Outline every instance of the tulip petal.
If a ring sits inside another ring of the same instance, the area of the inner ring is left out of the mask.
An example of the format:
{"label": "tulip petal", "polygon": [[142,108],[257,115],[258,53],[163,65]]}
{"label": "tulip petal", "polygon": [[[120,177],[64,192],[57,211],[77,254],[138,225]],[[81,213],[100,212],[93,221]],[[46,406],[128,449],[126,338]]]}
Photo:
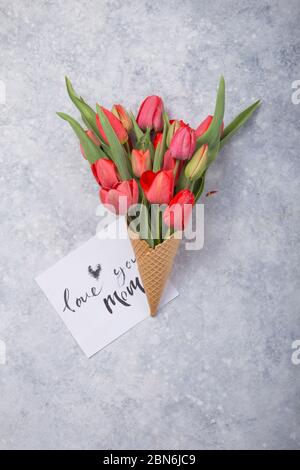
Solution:
{"label": "tulip petal", "polygon": [[120,181],[117,174],[117,170],[114,163],[110,160],[106,159],[100,159],[102,160],[98,160],[95,164],[95,169],[98,179],[100,185],[106,188],[111,188]]}
{"label": "tulip petal", "polygon": [[191,215],[193,206],[195,202],[194,194],[188,189],[185,189],[178,192],[171,200],[163,215],[164,223],[168,226],[172,227],[176,230],[182,230],[187,224]]}
{"label": "tulip petal", "polygon": [[208,115],[200,124],[195,131],[195,133],[197,138],[202,136],[208,129],[213,119],[213,117],[212,115]]}
{"label": "tulip petal", "polygon": [[153,171],[150,170],[143,173],[140,179],[140,183],[143,190],[146,192],[150,189],[150,187],[154,180],[156,175],[154,171]]}

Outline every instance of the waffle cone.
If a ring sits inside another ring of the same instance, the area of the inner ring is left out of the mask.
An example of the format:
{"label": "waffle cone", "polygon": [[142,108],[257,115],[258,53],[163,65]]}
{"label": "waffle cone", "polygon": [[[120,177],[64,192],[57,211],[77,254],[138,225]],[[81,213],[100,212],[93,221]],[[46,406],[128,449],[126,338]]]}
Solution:
{"label": "waffle cone", "polygon": [[173,235],[162,243],[153,248],[148,245],[146,241],[136,238],[136,235],[129,231],[129,234],[133,248],[135,253],[139,271],[145,291],[152,316],[156,315],[159,304],[167,281],[172,270],[174,260],[180,243],[180,239],[176,239]]}

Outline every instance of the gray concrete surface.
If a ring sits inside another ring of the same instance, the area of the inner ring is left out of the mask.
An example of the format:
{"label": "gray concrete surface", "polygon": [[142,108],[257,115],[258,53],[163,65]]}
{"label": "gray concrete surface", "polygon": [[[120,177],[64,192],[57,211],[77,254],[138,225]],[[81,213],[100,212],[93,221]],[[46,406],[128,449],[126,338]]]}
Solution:
{"label": "gray concrete surface", "polygon": [[[300,367],[291,362],[293,340],[300,339],[299,300],[299,201],[299,126],[300,106],[291,103],[292,82],[300,78],[300,1],[143,1],[30,1],[0,1],[1,82],[6,88],[6,102],[0,104],[1,212],[0,252],[1,256],[0,339],[6,343],[6,364],[0,364],[0,449],[146,448],[183,449],[300,448]],[[218,78],[223,73],[227,82],[226,122],[249,103],[260,97],[264,103],[254,119],[226,146],[209,173],[206,189],[220,192],[205,201],[205,248],[197,254],[180,250],[173,279],[181,295],[156,318],[144,322],[88,361],[34,281],[34,277],[92,236],[98,220],[94,212],[98,203],[97,189],[79,153],[77,142],[68,126],[54,115],[57,110],[76,113],[67,97],[64,84],[65,73],[90,103],[98,101],[107,106],[120,101],[135,111],[144,96],[156,93],[163,97],[170,113],[195,125],[213,109]]]}

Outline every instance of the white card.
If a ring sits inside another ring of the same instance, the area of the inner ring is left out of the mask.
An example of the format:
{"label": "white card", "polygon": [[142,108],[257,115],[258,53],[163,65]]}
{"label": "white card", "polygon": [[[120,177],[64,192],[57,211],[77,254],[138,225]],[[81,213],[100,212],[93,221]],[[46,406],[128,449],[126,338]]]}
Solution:
{"label": "white card", "polygon": [[[137,265],[129,238],[117,239],[106,238],[108,229],[115,229],[116,221],[84,244],[61,260],[35,279],[68,328],[86,355],[90,357],[141,321],[149,316],[149,308],[142,284],[139,277]],[[164,305],[179,294],[170,282],[166,286],[160,306]],[[121,221],[122,229],[127,235],[125,221]]]}

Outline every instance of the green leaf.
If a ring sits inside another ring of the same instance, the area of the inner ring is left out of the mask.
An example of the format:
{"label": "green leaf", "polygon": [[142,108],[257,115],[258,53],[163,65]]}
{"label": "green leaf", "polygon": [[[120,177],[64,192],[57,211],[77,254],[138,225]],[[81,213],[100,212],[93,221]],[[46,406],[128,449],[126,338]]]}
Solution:
{"label": "green leaf", "polygon": [[190,181],[186,178],[185,173],[185,166],[181,171],[178,181],[176,185],[176,192],[177,192],[183,189],[188,188]]}
{"label": "green leaf", "polygon": [[202,144],[207,144],[213,148],[217,143],[220,138],[220,132],[224,116],[225,106],[225,81],[223,76],[221,76],[218,89],[216,102],[214,114],[213,119],[209,128],[204,134],[197,139],[197,150]]}
{"label": "green leaf", "polygon": [[97,106],[97,110],[100,121],[109,144],[111,150],[112,158],[117,167],[122,180],[127,180],[132,178],[131,166],[128,157],[126,157],[124,150],[109,121],[105,114],[102,110],[98,104]]}
{"label": "green leaf", "polygon": [[66,85],[69,96],[72,101],[80,112],[82,119],[86,126],[94,132],[100,139],[101,143],[105,143],[97,127],[96,122],[96,114],[94,110],[85,102],[83,98],[78,96],[75,91],[68,77],[65,77]]}
{"label": "green leaf", "polygon": [[239,128],[249,119],[256,109],[260,106],[261,102],[262,101],[258,100],[243,111],[225,128],[221,138],[221,149],[225,143],[230,139],[232,135],[236,133]]}
{"label": "green leaf", "polygon": [[136,148],[139,150],[143,150],[144,151],[148,149],[149,148],[150,138],[150,129],[147,129],[146,133],[141,136],[137,141],[135,147]]}
{"label": "green leaf", "polygon": [[129,114],[133,124],[133,128],[137,141],[141,139],[144,134],[143,132],[138,125],[136,120],[135,117],[131,111]]}
{"label": "green leaf", "polygon": [[84,115],[81,115],[82,120],[85,125],[89,130],[90,128],[90,124],[87,120]]}
{"label": "green leaf", "polygon": [[153,171],[159,171],[161,168],[163,163],[163,159],[166,149],[166,140],[167,134],[169,127],[169,119],[167,113],[164,112],[163,115],[164,124],[162,140],[161,141],[158,145],[155,152],[154,156]]}
{"label": "green leaf", "polygon": [[142,191],[143,196],[142,197],[142,204],[140,216],[140,224],[141,234],[143,234],[146,236],[142,238],[147,241],[150,247],[154,248],[154,241],[152,237],[151,231],[151,227],[149,209],[149,204],[143,192]]}
{"label": "green leaf", "polygon": [[170,119],[168,114],[165,110],[163,113],[163,117],[164,121],[167,125],[167,132],[170,126]]}
{"label": "green leaf", "polygon": [[86,134],[84,130],[78,122],[70,116],[64,113],[58,112],[58,116],[69,123],[73,129],[75,133],[79,139],[84,151],[86,157],[90,164],[94,163],[101,158],[107,158],[105,154],[100,147],[96,146],[92,141]]}
{"label": "green leaf", "polygon": [[152,163],[153,162],[154,156],[154,148],[151,139],[150,133],[150,129],[147,129],[145,134],[143,134],[141,138],[136,142],[135,147],[136,149],[144,151],[149,150],[151,158]]}
{"label": "green leaf", "polygon": [[200,197],[203,192],[205,184],[205,179],[206,171],[199,180],[195,182],[194,188],[195,202],[197,202],[197,201]]}
{"label": "green leaf", "polygon": [[112,159],[112,153],[110,148],[108,144],[104,143],[101,143],[101,146],[106,154],[107,154],[108,158]]}
{"label": "green leaf", "polygon": [[220,148],[220,141],[218,141],[216,145],[214,147],[208,148],[208,162],[207,169],[209,165],[211,165],[217,156],[219,152]]}
{"label": "green leaf", "polygon": [[77,107],[76,101],[81,99],[79,97],[78,95],[77,95],[70,81],[67,76],[65,76],[65,80],[68,93],[70,98]]}

